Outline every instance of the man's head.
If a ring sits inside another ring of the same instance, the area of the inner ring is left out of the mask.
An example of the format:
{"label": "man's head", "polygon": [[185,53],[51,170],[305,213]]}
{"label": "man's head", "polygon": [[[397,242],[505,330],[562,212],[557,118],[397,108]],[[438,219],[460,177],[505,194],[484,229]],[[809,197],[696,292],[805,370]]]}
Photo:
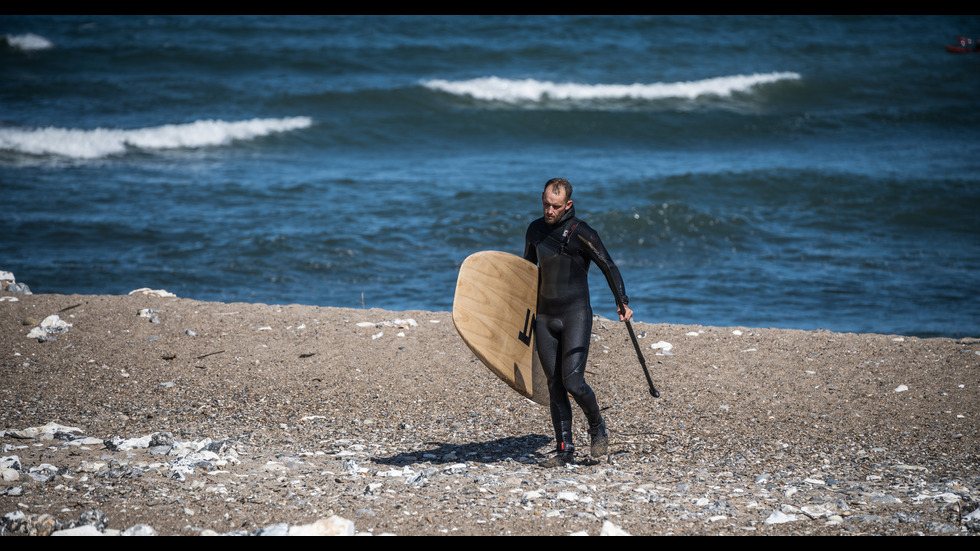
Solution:
{"label": "man's head", "polygon": [[558,222],[572,206],[572,186],[568,181],[562,178],[555,178],[548,181],[545,186],[542,196],[544,218],[545,222],[552,225]]}

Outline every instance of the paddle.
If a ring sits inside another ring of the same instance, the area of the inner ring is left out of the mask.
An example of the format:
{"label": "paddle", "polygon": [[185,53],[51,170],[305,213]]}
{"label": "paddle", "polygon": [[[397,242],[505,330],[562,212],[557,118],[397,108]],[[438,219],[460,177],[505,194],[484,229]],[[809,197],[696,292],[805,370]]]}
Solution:
{"label": "paddle", "polygon": [[[631,340],[649,386],[650,394],[655,398],[659,398],[660,394],[654,385],[650,376],[648,368],[630,321],[624,320],[630,336]],[[587,246],[598,256],[598,252],[595,249],[594,245],[581,235],[578,235],[579,239]],[[619,311],[623,311],[624,305],[618,296],[616,296],[617,307]]]}
{"label": "paddle", "polygon": [[639,361],[643,369],[647,382],[648,382],[650,394],[655,398],[660,398],[660,393],[654,386],[649,373],[645,360],[643,356],[635,334],[630,321],[626,320],[625,323],[627,328],[635,350]]}

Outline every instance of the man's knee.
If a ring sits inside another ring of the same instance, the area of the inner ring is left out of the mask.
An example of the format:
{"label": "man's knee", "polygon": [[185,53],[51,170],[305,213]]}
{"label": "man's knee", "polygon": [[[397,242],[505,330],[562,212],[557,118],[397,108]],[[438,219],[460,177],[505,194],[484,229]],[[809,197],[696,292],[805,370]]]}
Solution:
{"label": "man's knee", "polygon": [[566,391],[574,397],[579,398],[588,396],[591,390],[585,382],[582,374],[577,373],[565,377],[563,380]]}

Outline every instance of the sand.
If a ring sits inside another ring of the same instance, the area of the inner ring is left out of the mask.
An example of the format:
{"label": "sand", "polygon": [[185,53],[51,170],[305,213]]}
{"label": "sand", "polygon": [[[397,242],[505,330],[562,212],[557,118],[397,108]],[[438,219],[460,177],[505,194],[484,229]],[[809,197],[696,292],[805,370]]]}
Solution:
{"label": "sand", "polygon": [[[92,509],[103,512],[117,531],[144,523],[163,535],[252,533],[274,524],[303,525],[335,515],[353,522],[358,533],[408,535],[597,535],[603,529],[637,535],[742,534],[976,534],[975,514],[980,496],[978,409],[980,402],[980,342],[976,340],[737,327],[702,327],[633,322],[661,398],[652,398],[623,324],[597,318],[588,377],[604,409],[612,445],[608,456],[560,470],[536,466],[554,447],[548,410],[519,396],[481,365],[455,332],[450,313],[211,302],[137,294],[130,297],[0,293],[0,297],[0,456],[17,456],[22,466],[18,478],[0,483],[0,515],[16,511],[68,520]],[[109,446],[11,436],[11,432],[53,423],[79,429],[74,433],[107,442],[164,432],[183,442],[224,442],[224,461],[176,479],[167,463],[175,460],[146,448],[118,451]],[[71,326],[45,343],[26,335],[53,313]],[[45,464],[58,468],[57,476],[41,482],[26,473]],[[588,448],[581,413],[575,424],[579,447]],[[650,345],[670,342],[669,352]]]}

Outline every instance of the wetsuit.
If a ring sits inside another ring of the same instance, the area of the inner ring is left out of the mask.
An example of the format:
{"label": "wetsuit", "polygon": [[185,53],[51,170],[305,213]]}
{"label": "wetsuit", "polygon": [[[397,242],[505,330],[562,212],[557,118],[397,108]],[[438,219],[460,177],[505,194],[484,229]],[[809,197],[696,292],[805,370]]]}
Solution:
{"label": "wetsuit", "polygon": [[537,312],[534,328],[538,354],[549,385],[551,415],[559,450],[574,449],[572,442],[572,412],[568,394],[572,396],[582,409],[591,426],[601,422],[601,416],[595,393],[583,379],[590,345],[593,318],[588,281],[588,269],[593,262],[601,269],[615,297],[624,304],[628,303],[621,275],[594,230],[576,217],[573,205],[555,225],[549,225],[541,218],[531,223],[527,231],[524,258],[540,266]]}

